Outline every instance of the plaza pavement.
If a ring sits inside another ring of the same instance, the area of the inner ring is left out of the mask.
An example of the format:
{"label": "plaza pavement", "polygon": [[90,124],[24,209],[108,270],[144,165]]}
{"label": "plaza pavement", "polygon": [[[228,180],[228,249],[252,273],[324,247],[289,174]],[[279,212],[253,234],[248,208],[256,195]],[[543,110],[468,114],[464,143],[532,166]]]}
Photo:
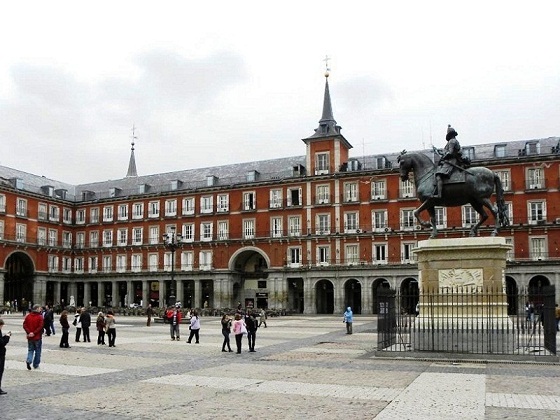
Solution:
{"label": "plaza pavement", "polygon": [[346,336],[342,316],[287,316],[268,319],[268,328],[260,328],[257,334],[256,353],[249,353],[244,339],[242,355],[221,352],[222,339],[219,318],[202,317],[200,344],[185,344],[189,326],[182,326],[181,342],[171,341],[167,325],[159,324],[146,327],[144,318],[118,316],[116,348],[96,345],[96,332],[91,329],[92,343],[75,343],[71,327],[70,349],[59,349],[60,329],[56,319],[57,335],[43,338],[43,355],[40,369],[29,371],[25,367],[26,345],[21,315],[2,315],[5,321],[4,332],[11,330],[13,334],[8,348],[3,387],[9,394],[0,397],[0,419],[178,419],[182,418],[211,419],[315,419],[560,419],[560,365],[549,363],[521,363],[470,361],[462,362],[375,358],[374,352],[376,344],[375,317],[357,316],[354,323],[354,334]]}

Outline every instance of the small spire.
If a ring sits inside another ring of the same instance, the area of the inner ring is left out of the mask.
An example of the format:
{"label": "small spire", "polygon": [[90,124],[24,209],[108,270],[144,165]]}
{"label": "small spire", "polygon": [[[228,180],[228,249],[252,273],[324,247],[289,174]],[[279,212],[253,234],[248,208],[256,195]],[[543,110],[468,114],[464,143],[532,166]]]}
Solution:
{"label": "small spire", "polygon": [[325,62],[325,86],[322,116],[319,122],[319,126],[315,131],[315,133],[309,138],[324,137],[338,135],[340,135],[340,131],[341,127],[337,125],[333,115],[332,107],[329,88],[328,78],[330,74],[330,69],[328,63],[330,59],[327,55],[323,61]]}
{"label": "small spire", "polygon": [[135,134],[135,127],[134,124],[132,128],[131,149],[131,154],[127,173],[126,177],[138,177],[137,172],[135,160],[134,151],[135,141],[137,140],[137,136]]}

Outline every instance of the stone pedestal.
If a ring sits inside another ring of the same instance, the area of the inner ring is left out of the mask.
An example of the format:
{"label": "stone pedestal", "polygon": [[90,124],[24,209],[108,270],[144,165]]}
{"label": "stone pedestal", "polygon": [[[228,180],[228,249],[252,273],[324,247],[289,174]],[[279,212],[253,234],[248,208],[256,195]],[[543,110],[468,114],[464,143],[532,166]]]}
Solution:
{"label": "stone pedestal", "polygon": [[433,239],[420,242],[415,250],[418,259],[419,279],[419,315],[415,321],[414,346],[415,350],[446,351],[468,350],[472,348],[474,353],[503,352],[510,348],[509,339],[503,340],[503,331],[509,331],[512,326],[507,315],[507,298],[505,290],[505,277],[506,255],[512,246],[506,244],[504,238],[496,237],[477,238]]}

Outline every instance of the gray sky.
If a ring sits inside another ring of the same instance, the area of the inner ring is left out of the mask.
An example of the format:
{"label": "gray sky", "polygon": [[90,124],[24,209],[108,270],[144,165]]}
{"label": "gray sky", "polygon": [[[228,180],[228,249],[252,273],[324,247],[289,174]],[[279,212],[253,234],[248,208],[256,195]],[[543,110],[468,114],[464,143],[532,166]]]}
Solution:
{"label": "gray sky", "polygon": [[69,183],[81,183],[123,178],[127,171],[133,124],[137,135],[135,155],[139,175],[306,154],[302,139],[312,134],[321,116],[324,84],[325,55],[331,56],[329,80],[334,116],[353,148],[352,157],[443,145],[448,122],[457,129],[461,145],[560,136],[560,65],[557,2],[551,1],[445,1],[257,1],[160,2],[122,1],[49,1],[1,2],[0,16],[0,164]]}

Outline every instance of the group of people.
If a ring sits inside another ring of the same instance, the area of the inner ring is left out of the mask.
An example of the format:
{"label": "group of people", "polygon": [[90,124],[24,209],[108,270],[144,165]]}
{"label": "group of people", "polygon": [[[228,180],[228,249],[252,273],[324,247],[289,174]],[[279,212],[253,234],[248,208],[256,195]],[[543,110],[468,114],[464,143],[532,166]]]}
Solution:
{"label": "group of people", "polygon": [[[174,306],[176,307],[168,307],[164,314],[163,313],[164,322],[169,323],[171,339],[173,341],[180,341],[180,325],[183,317],[181,309],[179,305]],[[197,310],[192,309],[189,311],[190,321],[189,329],[190,331],[189,336],[186,342],[190,344],[194,337],[195,341],[195,344],[199,344],[200,318]],[[148,314],[148,319],[147,326],[149,326],[151,321],[151,314]]]}
{"label": "group of people", "polygon": [[256,334],[257,330],[260,325],[257,317],[259,314],[255,311],[247,311],[245,315],[238,309],[233,320],[226,314],[223,315],[221,320],[222,334],[224,338],[222,346],[222,352],[233,352],[230,343],[230,335],[233,331],[236,343],[237,354],[241,354],[242,346],[243,336],[247,334],[249,352],[255,352],[255,348]]}

